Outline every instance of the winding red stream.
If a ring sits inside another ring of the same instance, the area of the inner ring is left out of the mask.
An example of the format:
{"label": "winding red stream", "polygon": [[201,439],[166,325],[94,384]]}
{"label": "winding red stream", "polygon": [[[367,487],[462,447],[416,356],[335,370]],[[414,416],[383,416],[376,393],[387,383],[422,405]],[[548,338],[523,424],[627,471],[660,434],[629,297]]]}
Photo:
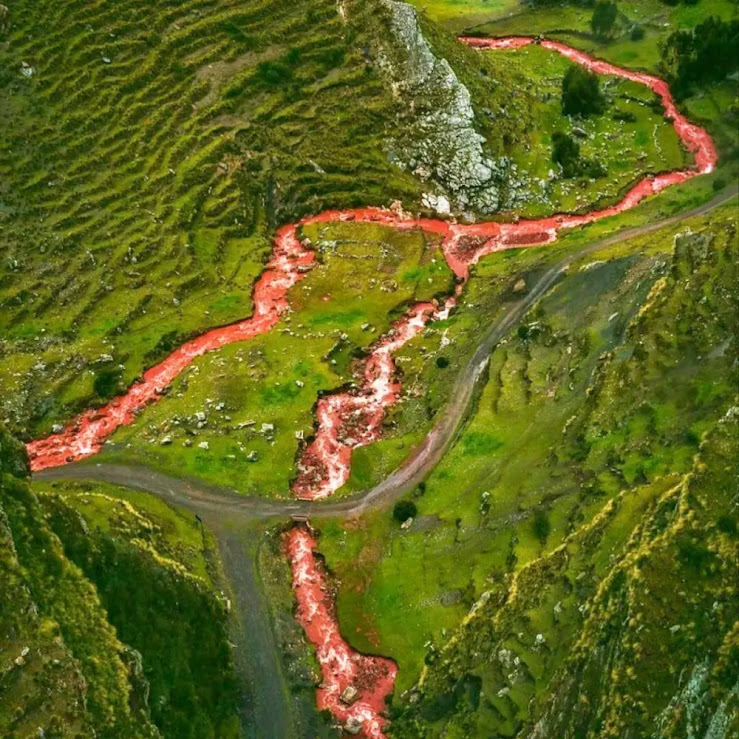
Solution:
{"label": "winding red stream", "polygon": [[[228,326],[213,329],[179,347],[163,361],[146,371],[140,381],[105,406],[84,412],[60,433],[27,444],[33,471],[62,465],[94,455],[117,428],[132,423],[140,411],[160,398],[169,384],[197,357],[235,342],[247,340],[270,331],[289,308],[287,293],[313,265],[314,255],[297,236],[301,226],[314,223],[348,221],[381,223],[399,229],[420,229],[443,236],[442,250],[451,269],[464,281],[472,264],[491,252],[548,244],[556,240],[559,230],[578,227],[625,211],[669,186],[712,171],[718,156],[708,132],[687,120],[677,108],[666,83],[655,76],[622,69],[557,42],[523,37],[499,39],[461,38],[461,42],[478,49],[518,49],[536,42],[599,74],[616,76],[646,85],[661,98],[666,117],[695,159],[695,167],[643,178],[616,205],[582,215],[561,215],[514,223],[491,222],[468,225],[427,218],[416,219],[382,208],[326,211],[277,230],[273,254],[255,286],[253,316]],[[413,305],[373,347],[363,367],[363,384],[358,390],[333,394],[320,399],[317,405],[317,429],[314,438],[302,451],[293,488],[296,497],[313,500],[331,495],[348,480],[352,449],[379,439],[385,409],[398,401],[401,391],[392,354],[424,329],[428,322],[444,317],[456,302],[452,296],[442,305],[423,303]],[[383,738],[385,696],[391,694],[397,669],[392,660],[362,655],[351,649],[341,636],[323,567],[313,553],[317,544],[305,527],[295,527],[286,535],[286,550],[291,563],[294,589],[298,603],[297,618],[315,647],[324,679],[317,692],[318,707],[328,708],[339,721],[356,725],[366,737]],[[341,700],[347,686],[358,690],[354,701]]]}

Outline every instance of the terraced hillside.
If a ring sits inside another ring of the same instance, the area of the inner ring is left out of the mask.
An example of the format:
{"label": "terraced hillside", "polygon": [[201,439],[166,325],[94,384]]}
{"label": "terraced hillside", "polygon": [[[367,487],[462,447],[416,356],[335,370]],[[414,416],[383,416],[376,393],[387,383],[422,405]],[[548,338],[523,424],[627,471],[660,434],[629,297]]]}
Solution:
{"label": "terraced hillside", "polygon": [[[388,165],[377,136],[392,114],[393,101],[362,55],[368,36],[356,37],[357,29],[374,26],[366,3],[358,3],[351,27],[336,13],[335,3],[156,2],[131,3],[14,3],[10,10],[10,34],[2,46],[4,135],[2,144],[3,330],[6,347],[3,374],[5,403],[22,425],[59,418],[96,397],[108,396],[189,334],[250,314],[250,288],[263,263],[274,224],[327,204],[358,203],[357,174],[361,172],[363,202],[389,200],[418,190],[406,175]],[[81,372],[94,361],[94,372]]]}
{"label": "terraced hillside", "polygon": [[[251,312],[251,287],[269,252],[274,226],[325,208],[402,202],[414,209],[422,205],[422,193],[445,196],[470,213],[525,206],[535,213],[586,207],[597,199],[613,199],[642,172],[681,167],[685,155],[648,98],[619,83],[610,92],[613,109],[627,107],[637,122],[621,131],[611,118],[584,124],[593,141],[587,153],[609,166],[600,179],[579,181],[584,195],[575,197],[574,182],[558,182],[550,167],[550,136],[557,126],[570,126],[558,111],[556,89],[568,64],[538,51],[517,61],[471,51],[394,2],[355,0],[339,6],[327,0],[298,4],[233,1],[172,3],[29,3],[19,0],[10,7],[1,38],[4,135],[0,152],[0,226],[2,230],[0,382],[2,415],[19,436],[35,435],[120,391],[182,341],[210,327],[243,318]],[[621,152],[635,145],[648,147],[645,160],[626,167]],[[535,119],[548,121],[537,139],[526,134]],[[647,146],[653,130],[659,130],[657,148]]]}

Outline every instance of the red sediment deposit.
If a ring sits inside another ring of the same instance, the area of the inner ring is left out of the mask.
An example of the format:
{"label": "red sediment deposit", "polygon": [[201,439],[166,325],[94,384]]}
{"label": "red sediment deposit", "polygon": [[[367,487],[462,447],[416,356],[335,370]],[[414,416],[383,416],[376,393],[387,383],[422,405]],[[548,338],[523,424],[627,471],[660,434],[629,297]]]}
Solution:
{"label": "red sediment deposit", "polygon": [[[271,330],[289,308],[286,294],[312,266],[315,255],[300,242],[297,233],[301,225],[335,222],[377,223],[404,230],[419,229],[442,236],[444,258],[460,281],[456,293],[443,304],[417,303],[374,345],[361,370],[361,384],[355,389],[326,396],[318,401],[316,435],[302,452],[292,489],[297,497],[314,501],[332,494],[348,480],[352,449],[379,439],[386,408],[399,401],[401,391],[392,354],[420,333],[430,321],[443,319],[453,306],[472,265],[485,255],[508,249],[538,246],[555,241],[560,230],[582,226],[623,212],[665,188],[713,170],[718,156],[708,132],[689,121],[677,108],[666,83],[655,76],[622,69],[557,42],[524,37],[496,39],[462,38],[462,42],[480,50],[513,50],[537,43],[599,74],[616,76],[646,85],[661,99],[666,117],[696,161],[692,168],[646,177],[629,190],[617,204],[582,215],[561,215],[514,223],[491,222],[467,225],[436,219],[407,217],[402,211],[372,207],[343,211],[329,210],[277,230],[272,257],[255,286],[253,316],[228,326],[215,328],[186,343],[148,371],[126,393],[103,406],[83,413],[60,433],[27,444],[33,471],[62,465],[96,454],[110,435],[121,426],[132,423],[138,412],[161,397],[167,387],[197,357],[235,342],[248,340]],[[391,660],[358,654],[342,639],[323,568],[313,552],[317,544],[307,529],[298,526],[286,534],[286,549],[291,564],[294,589],[298,603],[297,618],[316,651],[324,679],[317,692],[318,708],[326,708],[345,725],[372,739],[383,738],[385,697],[392,693],[397,667]]]}

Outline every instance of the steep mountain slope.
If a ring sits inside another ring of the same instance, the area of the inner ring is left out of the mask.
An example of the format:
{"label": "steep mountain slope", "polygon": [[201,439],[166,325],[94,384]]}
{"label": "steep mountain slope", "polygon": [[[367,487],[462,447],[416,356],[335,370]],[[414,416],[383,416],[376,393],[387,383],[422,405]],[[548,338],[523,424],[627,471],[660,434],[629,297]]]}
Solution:
{"label": "steep mountain slope", "polygon": [[[386,512],[322,525],[319,546],[340,581],[339,618],[356,648],[396,657],[399,663],[395,735],[522,735],[543,715],[541,736],[597,736],[601,723],[617,736],[636,720],[629,714],[620,725],[608,711],[609,697],[572,727],[567,722],[575,709],[559,710],[558,705],[593,688],[585,677],[566,689],[573,672],[565,662],[582,641],[584,654],[594,655],[593,629],[607,629],[605,612],[589,621],[607,581],[622,584],[619,567],[629,572],[637,550],[671,520],[675,501],[682,495],[701,440],[736,401],[736,369],[731,351],[737,319],[735,284],[737,244],[732,207],[707,220],[697,219],[682,228],[615,246],[600,259],[579,262],[491,357],[490,376],[475,414],[444,461],[412,495],[419,517],[404,530]],[[683,690],[703,648],[708,657],[733,627],[732,580],[737,573],[731,521],[735,521],[736,469],[719,467],[715,470],[718,492],[706,498],[706,518],[728,529],[715,539],[710,524],[695,524],[696,548],[723,551],[718,580],[696,575],[695,596],[726,604],[726,619],[711,625],[696,620],[690,639],[672,645],[686,671],[653,678],[635,668],[641,658],[620,647],[611,656],[614,675],[636,670],[630,689],[612,687],[633,705],[649,694],[637,737],[652,729],[673,695]],[[691,591],[681,581],[683,565],[671,572],[663,567],[661,550],[648,544],[664,588],[675,593]],[[672,551],[680,544],[689,560],[692,542],[678,536],[685,524],[676,518]],[[661,614],[642,611],[627,599],[621,610],[639,611],[644,622],[661,623]],[[736,441],[726,428],[724,449]],[[425,337],[425,355],[438,338]],[[728,694],[710,704],[715,711]]]}
{"label": "steep mountain slope", "polygon": [[30,490],[23,448],[2,431],[0,453],[3,554],[0,578],[3,593],[1,622],[0,732],[4,736],[88,737],[239,737],[238,696],[226,631],[227,602],[214,586],[215,563],[207,564],[199,551],[206,538],[194,522],[186,521],[165,506],[142,495],[132,503],[113,489],[67,488],[62,496],[46,487]]}
{"label": "steep mountain slope", "polygon": [[50,529],[37,498],[28,488],[24,451],[3,432],[0,438],[0,470],[2,474],[2,593],[2,677],[0,683],[0,733],[7,737],[46,736],[89,736],[93,733],[101,737],[160,736],[149,718],[145,684],[137,668],[138,655],[118,640],[95,590],[79,569],[66,558],[60,542]]}

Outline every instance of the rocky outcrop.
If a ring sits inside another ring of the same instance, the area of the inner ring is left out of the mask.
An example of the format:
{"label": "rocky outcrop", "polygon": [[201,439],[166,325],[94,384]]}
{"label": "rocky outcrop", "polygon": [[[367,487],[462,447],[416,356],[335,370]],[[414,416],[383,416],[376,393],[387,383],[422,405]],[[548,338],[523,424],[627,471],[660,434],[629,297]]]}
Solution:
{"label": "rocky outcrop", "polygon": [[388,144],[390,159],[432,185],[431,192],[424,196],[424,204],[440,213],[471,210],[483,213],[495,212],[501,206],[500,185],[505,179],[510,165],[506,158],[494,159],[486,155],[483,145],[486,141],[475,129],[473,107],[468,89],[458,78],[446,59],[436,57],[422,32],[416,9],[408,4],[391,0],[382,0],[390,15],[390,26],[396,43],[391,48],[387,44],[380,56],[382,68],[396,95],[403,100],[406,120]]}

